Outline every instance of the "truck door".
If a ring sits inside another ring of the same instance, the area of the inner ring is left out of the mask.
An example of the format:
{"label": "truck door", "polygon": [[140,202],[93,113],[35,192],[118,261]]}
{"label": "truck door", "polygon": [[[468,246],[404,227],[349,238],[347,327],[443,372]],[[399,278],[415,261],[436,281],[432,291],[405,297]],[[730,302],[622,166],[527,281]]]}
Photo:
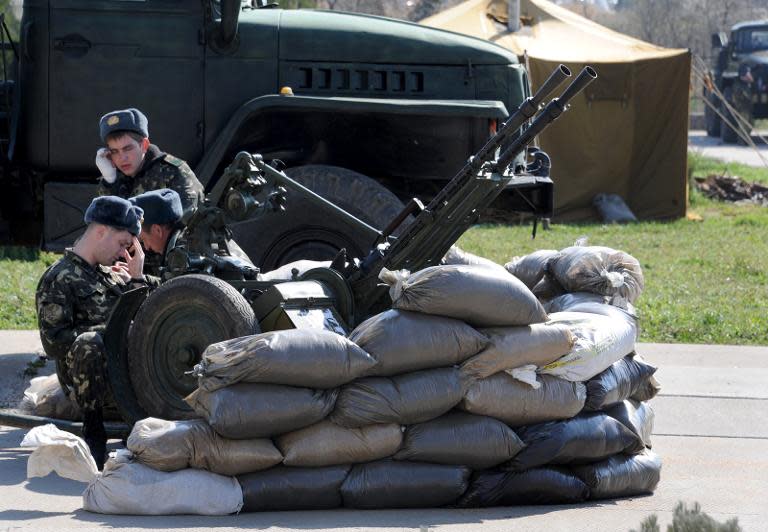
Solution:
{"label": "truck door", "polygon": [[95,151],[101,144],[98,133],[98,119],[111,110],[133,107],[139,108],[148,116],[150,139],[164,150],[188,161],[194,166],[202,151],[204,90],[203,5],[199,0],[51,0],[50,22],[49,87],[50,112],[49,117],[50,166],[59,171],[82,172],[90,168],[95,173],[93,162]]}

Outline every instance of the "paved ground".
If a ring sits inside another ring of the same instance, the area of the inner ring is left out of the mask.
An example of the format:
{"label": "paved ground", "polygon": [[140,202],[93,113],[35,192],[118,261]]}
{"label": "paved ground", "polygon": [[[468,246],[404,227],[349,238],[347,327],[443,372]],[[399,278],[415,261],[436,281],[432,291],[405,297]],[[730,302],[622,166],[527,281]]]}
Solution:
{"label": "paved ground", "polygon": [[[83,485],[53,476],[26,481],[25,469],[28,451],[17,447],[26,431],[0,426],[0,532],[19,530],[49,531],[110,529],[115,530],[161,529],[188,530],[215,528],[220,532],[245,528],[278,531],[332,530],[336,531],[371,530],[378,532],[434,530],[445,531],[627,531],[638,526],[644,517],[655,512],[663,525],[671,521],[671,513],[677,501],[699,502],[705,511],[720,521],[736,516],[745,531],[768,531],[768,388],[768,347],[745,347],[641,344],[637,350],[660,368],[657,375],[664,389],[652,403],[656,413],[654,449],[663,459],[662,478],[655,495],[574,506],[508,507],[480,510],[423,510],[288,512],[255,514],[210,518],[187,516],[163,517],[107,516],[87,513],[80,509]],[[0,332],[0,388],[18,376],[40,344],[35,332]]]}
{"label": "paved ground", "polygon": [[[708,137],[705,131],[697,130],[689,131],[688,142],[689,149],[700,153],[705,156],[711,157],[723,160],[736,162],[751,166],[760,167],[765,167],[768,172],[768,146],[757,136],[753,134],[753,140],[757,146],[757,150],[748,146],[742,146],[738,144],[722,144],[719,138]],[[760,135],[764,138],[768,138],[768,131],[759,131]]]}

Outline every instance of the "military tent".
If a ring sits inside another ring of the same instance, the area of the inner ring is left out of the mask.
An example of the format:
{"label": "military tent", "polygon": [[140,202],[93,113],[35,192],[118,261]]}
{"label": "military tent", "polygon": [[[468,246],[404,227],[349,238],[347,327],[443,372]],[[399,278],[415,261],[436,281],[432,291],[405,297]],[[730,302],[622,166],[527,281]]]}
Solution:
{"label": "military tent", "polygon": [[619,193],[639,219],[660,219],[684,216],[687,202],[687,143],[689,88],[691,55],[688,50],[662,48],[613,31],[545,0],[520,0],[521,30],[513,33],[506,29],[507,3],[503,0],[470,0],[422,21],[427,25],[490,40],[513,51],[527,62],[534,91],[559,63],[565,63],[576,74],[586,65],[594,66],[599,78],[573,101],[572,109],[540,136],[540,145],[552,158],[552,174],[555,184],[556,220],[583,220],[597,218],[591,201],[599,193]]}

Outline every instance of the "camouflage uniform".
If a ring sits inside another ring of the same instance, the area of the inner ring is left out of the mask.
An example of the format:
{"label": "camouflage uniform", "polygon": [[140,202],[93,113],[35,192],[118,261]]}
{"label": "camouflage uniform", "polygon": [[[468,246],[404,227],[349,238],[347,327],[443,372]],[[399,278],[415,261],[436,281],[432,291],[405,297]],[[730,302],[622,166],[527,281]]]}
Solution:
{"label": "camouflage uniform", "polygon": [[120,295],[127,290],[146,284],[157,285],[158,280],[148,277],[145,282],[137,281],[126,283],[106,266],[92,266],[77,254],[69,250],[43,274],[36,291],[36,306],[41,339],[47,354],[53,358],[66,361],[66,367],[77,403],[85,411],[101,410],[108,395],[105,366],[106,356],[102,335],[108,318]]}
{"label": "camouflage uniform", "polygon": [[204,196],[204,189],[187,163],[178,158],[160,151],[158,147],[152,144],[146,152],[144,161],[135,176],[131,177],[125,175],[118,168],[115,182],[110,184],[102,179],[98,191],[99,195],[115,195],[126,199],[147,191],[165,188],[173,189],[179,194],[184,212],[184,219],[187,219],[203,200]]}

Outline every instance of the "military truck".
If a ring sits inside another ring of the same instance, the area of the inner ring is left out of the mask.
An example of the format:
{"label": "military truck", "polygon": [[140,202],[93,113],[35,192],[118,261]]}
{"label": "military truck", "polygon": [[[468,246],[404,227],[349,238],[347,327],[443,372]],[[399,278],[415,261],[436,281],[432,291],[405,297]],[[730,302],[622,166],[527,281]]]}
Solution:
{"label": "military truck", "polygon": [[723,32],[712,34],[713,63],[709,78],[713,86],[705,85],[703,97],[712,105],[705,106],[706,131],[709,136],[719,137],[726,143],[738,142],[739,138],[737,131],[722,119],[715,109],[733,125],[737,125],[736,118],[723,100],[751,125],[758,119],[768,118],[768,20],[738,23],[731,28],[730,38]]}
{"label": "military truck", "polygon": [[[82,229],[82,211],[95,193],[98,173],[93,162],[99,142],[97,124],[101,115],[117,108],[138,107],[149,116],[150,139],[167,152],[188,161],[208,192],[238,151],[246,151],[282,161],[291,177],[373,226],[382,227],[403,207],[399,197],[435,195],[447,179],[529,93],[525,70],[510,51],[486,41],[382,17],[318,10],[283,10],[265,2],[243,3],[239,0],[146,0],[138,3],[109,0],[24,0],[18,42],[10,42],[3,28],[4,48],[16,58],[5,70],[0,97],[2,163],[0,212],[16,240],[41,241],[44,249],[61,251]],[[234,236],[256,265],[266,270],[299,258],[329,258],[343,247],[360,254],[368,249],[364,236],[334,224],[308,205],[287,217],[275,216],[234,226]]]}

